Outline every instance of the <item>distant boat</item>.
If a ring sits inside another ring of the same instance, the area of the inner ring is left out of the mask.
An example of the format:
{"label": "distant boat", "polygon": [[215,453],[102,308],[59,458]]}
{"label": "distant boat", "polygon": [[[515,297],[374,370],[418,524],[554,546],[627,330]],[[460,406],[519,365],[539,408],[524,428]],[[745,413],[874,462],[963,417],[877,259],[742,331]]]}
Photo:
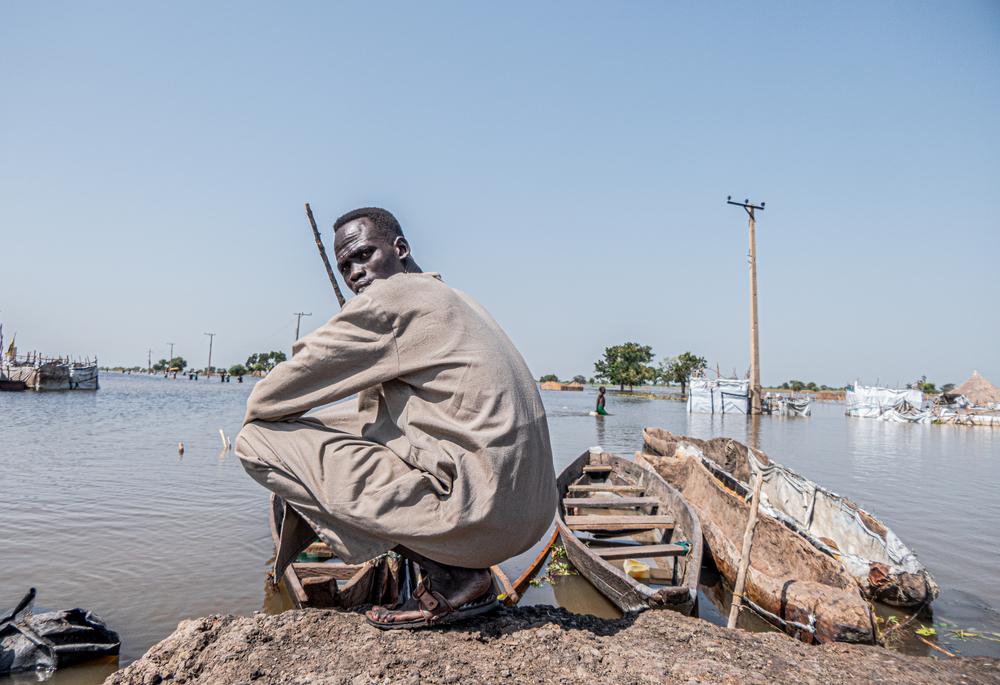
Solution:
{"label": "distant boat", "polygon": [[69,367],[70,381],[70,389],[91,390],[95,390],[99,389],[99,371],[96,361],[93,363],[76,363]]}
{"label": "distant boat", "polygon": [[97,390],[99,386],[99,372],[96,360],[91,361],[71,363],[63,359],[47,359],[38,355],[4,362],[0,374],[0,378],[9,386],[1,389],[21,389],[18,384],[23,384],[24,388],[37,391],[58,391],[75,389],[88,390]]}

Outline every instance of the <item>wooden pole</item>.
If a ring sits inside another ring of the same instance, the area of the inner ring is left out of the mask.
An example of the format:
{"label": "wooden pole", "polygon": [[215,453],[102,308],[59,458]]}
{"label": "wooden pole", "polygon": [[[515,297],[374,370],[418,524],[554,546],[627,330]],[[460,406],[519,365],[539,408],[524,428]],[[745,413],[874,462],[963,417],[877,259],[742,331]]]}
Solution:
{"label": "wooden pole", "polygon": [[330,281],[333,287],[339,304],[341,308],[345,305],[345,299],[340,289],[323,244],[322,239],[315,220],[309,203],[305,203],[305,210],[312,229],[317,248],[320,254]]}
{"label": "wooden pole", "polygon": [[756,263],[755,219],[755,210],[764,210],[765,203],[761,202],[759,206],[752,204],[748,199],[741,203],[732,201],[730,195],[727,199],[727,204],[739,206],[745,209],[749,218],[749,255],[751,300],[750,309],[750,337],[751,341],[750,360],[750,397],[751,401],[750,414],[756,415],[761,413],[761,391],[760,384],[758,322]]}
{"label": "wooden pole", "polygon": [[760,495],[762,484],[762,474],[758,474],[754,487],[752,504],[743,539],[741,557],[734,589],[731,608],[727,624],[727,628],[735,628],[739,612],[741,607],[750,557],[753,536],[758,516]]}
{"label": "wooden pole", "polygon": [[757,288],[756,264],[755,223],[754,207],[747,209],[749,216],[749,255],[751,302],[751,405],[751,413],[758,416],[761,412],[761,398],[759,356]]}

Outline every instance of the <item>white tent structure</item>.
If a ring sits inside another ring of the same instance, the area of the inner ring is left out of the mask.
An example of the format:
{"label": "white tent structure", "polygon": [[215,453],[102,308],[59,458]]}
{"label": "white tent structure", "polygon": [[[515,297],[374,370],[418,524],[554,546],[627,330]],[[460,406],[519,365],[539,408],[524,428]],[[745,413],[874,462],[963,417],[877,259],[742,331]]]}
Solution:
{"label": "white tent structure", "polygon": [[872,386],[862,386],[858,381],[846,391],[847,416],[866,418],[875,418],[890,421],[912,421],[923,422],[923,414],[927,414],[926,421],[930,420],[929,412],[923,412],[924,397],[921,391],[913,388],[897,389]]}
{"label": "white tent structure", "polygon": [[750,414],[749,391],[749,380],[727,379],[690,378],[688,384],[687,411],[695,413],[744,414]]}

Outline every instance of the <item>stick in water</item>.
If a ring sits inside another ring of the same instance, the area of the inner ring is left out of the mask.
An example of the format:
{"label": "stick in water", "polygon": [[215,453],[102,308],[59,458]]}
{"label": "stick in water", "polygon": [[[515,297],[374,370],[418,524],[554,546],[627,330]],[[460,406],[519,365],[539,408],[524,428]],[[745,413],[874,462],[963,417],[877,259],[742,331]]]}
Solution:
{"label": "stick in water", "polygon": [[305,210],[311,226],[317,247],[327,272],[330,281],[333,287],[338,301],[341,308],[345,305],[345,299],[340,289],[323,244],[322,239],[315,220],[309,203],[305,203]]}
{"label": "stick in water", "polygon": [[742,601],[750,558],[753,536],[758,516],[759,504],[763,475],[758,473],[754,488],[752,506],[743,538],[741,558],[733,594],[732,604],[727,624],[727,628],[735,628]]}

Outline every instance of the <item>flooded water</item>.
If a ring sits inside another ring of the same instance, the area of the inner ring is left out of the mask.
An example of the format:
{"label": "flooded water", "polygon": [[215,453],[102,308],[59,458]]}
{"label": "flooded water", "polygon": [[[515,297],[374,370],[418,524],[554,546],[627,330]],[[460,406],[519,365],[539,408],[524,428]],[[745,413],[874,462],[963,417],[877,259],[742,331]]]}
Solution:
{"label": "flooded water", "polygon": [[[218,429],[235,438],[251,386],[246,384],[105,375],[98,393],[0,393],[0,483],[6,504],[0,511],[0,607],[11,607],[31,586],[38,588],[37,608],[86,607],[103,617],[123,637],[121,664],[128,663],[171,632],[182,619],[213,613],[252,613],[264,604],[264,574],[272,548],[267,522],[267,493],[248,478],[232,451],[223,451]],[[557,471],[593,444],[629,456],[641,446],[641,427],[651,425],[702,438],[723,435],[756,443],[770,456],[879,515],[920,556],[941,585],[942,594],[923,624],[936,623],[939,644],[961,654],[1000,656],[1000,643],[982,638],[961,639],[950,634],[951,627],[1000,634],[1000,496],[1000,431],[986,428],[892,424],[844,417],[841,403],[818,404],[808,419],[689,416],[680,402],[611,396],[607,404],[612,417],[590,417],[594,392],[542,392],[548,412]],[[615,609],[577,576],[530,589],[525,601],[559,603],[574,611],[613,616]],[[708,574],[703,575],[702,617],[719,622],[725,613],[726,589]],[[103,663],[57,673],[50,683],[99,683],[116,665]],[[509,576],[517,576],[522,558],[504,566]],[[0,682],[38,682],[32,674]]]}

